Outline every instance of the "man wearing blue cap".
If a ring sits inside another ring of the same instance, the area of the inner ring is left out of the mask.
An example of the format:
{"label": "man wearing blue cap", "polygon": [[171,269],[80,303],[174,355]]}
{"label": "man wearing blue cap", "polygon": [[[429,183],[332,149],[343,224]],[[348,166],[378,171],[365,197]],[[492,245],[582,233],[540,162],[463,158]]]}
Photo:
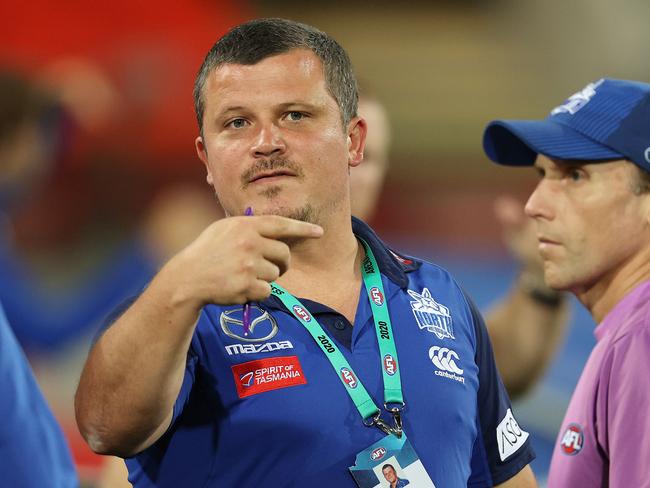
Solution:
{"label": "man wearing blue cap", "polygon": [[650,379],[647,374],[650,365],[650,84],[602,78],[573,95],[542,121],[493,121],[487,127],[484,136],[484,150],[493,161],[507,165],[535,165],[542,179],[526,204],[526,213],[536,221],[540,254],[544,261],[545,280],[554,289],[572,291],[588,309],[598,325],[595,331],[597,343],[584,369],[569,406],[554,450],[548,484],[553,487],[578,486],[648,486],[650,442],[646,434],[650,429]]}

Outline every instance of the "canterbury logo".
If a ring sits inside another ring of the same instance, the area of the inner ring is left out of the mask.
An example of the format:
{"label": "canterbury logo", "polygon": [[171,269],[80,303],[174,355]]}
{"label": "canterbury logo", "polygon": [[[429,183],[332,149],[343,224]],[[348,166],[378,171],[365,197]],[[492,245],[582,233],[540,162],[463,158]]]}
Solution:
{"label": "canterbury logo", "polygon": [[432,346],[429,351],[429,356],[434,365],[440,370],[445,371],[459,375],[463,375],[463,369],[460,369],[456,363],[459,359],[458,353],[448,348],[437,346]]}

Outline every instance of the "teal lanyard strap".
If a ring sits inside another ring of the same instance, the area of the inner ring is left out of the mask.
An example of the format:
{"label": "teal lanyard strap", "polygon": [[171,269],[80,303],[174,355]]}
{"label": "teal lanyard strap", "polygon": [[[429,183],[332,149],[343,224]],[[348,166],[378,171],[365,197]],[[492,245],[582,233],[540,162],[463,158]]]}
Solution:
{"label": "teal lanyard strap", "polygon": [[367,426],[375,425],[387,434],[394,434],[400,438],[402,433],[401,412],[404,406],[397,353],[394,341],[391,322],[387,307],[383,285],[376,261],[368,244],[361,240],[366,252],[366,256],[362,264],[362,272],[369,298],[382,362],[385,408],[391,412],[395,424],[391,426],[381,419],[379,409],[342,353],[329,337],[317,320],[309,312],[303,304],[286,290],[275,282],[271,283],[272,292],[306,329],[323,352],[335,371]]}
{"label": "teal lanyard strap", "polygon": [[302,323],[328,359],[358,410],[364,421],[377,415],[380,411],[363,385],[356,376],[348,362],[339,349],[330,339],[318,322],[296,298],[276,283],[272,283],[272,294],[278,297],[289,311]]}
{"label": "teal lanyard strap", "polygon": [[384,401],[387,409],[389,404],[404,405],[401,383],[401,378],[395,343],[393,337],[392,323],[390,317],[383,285],[377,262],[369,246],[364,240],[360,239],[365,249],[366,255],[362,264],[363,277],[370,303],[382,362],[382,371],[384,386]]}

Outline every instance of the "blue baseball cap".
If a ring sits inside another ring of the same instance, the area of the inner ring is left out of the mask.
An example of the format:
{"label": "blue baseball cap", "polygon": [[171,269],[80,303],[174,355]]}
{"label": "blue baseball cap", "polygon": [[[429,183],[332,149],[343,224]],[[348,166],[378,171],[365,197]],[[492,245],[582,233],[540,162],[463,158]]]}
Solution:
{"label": "blue baseball cap", "polygon": [[554,159],[598,161],[617,159],[628,159],[646,171],[650,172],[650,84],[634,81],[611,79],[601,79],[588,85],[583,89],[571,96],[561,105],[553,109],[545,120],[494,120],[487,125],[483,138],[483,145],[486,155],[494,162],[505,165],[522,166],[534,164],[538,153]]}

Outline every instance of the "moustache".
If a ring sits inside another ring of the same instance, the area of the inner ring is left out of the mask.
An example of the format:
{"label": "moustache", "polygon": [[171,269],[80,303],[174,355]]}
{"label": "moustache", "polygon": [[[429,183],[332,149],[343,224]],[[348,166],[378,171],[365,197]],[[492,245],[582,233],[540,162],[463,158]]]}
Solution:
{"label": "moustache", "polygon": [[280,170],[286,170],[299,177],[303,177],[303,172],[300,166],[296,163],[288,159],[279,159],[266,159],[257,161],[248,169],[241,176],[242,187],[244,188],[261,173]]}

